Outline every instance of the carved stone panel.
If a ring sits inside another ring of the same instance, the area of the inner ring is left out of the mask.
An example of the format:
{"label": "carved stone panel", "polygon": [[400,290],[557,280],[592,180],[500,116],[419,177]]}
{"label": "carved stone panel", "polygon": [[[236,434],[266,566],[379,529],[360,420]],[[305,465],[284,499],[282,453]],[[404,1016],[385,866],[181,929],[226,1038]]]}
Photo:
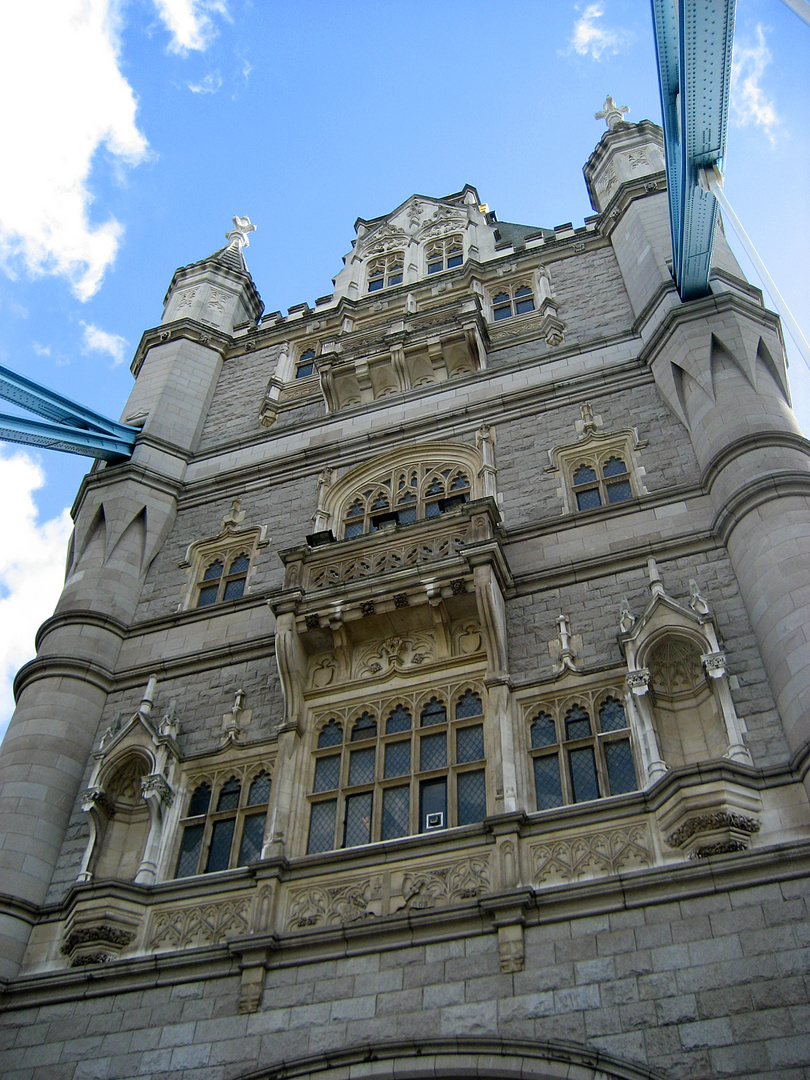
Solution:
{"label": "carved stone panel", "polygon": [[645,823],[637,823],[632,825],[567,836],[558,840],[530,845],[533,876],[537,885],[551,885],[586,880],[652,866],[653,858],[649,830]]}
{"label": "carved stone panel", "polygon": [[253,895],[194,905],[170,907],[156,910],[151,918],[146,947],[151,951],[180,949],[218,944],[230,939],[248,934],[250,930],[250,919]]}

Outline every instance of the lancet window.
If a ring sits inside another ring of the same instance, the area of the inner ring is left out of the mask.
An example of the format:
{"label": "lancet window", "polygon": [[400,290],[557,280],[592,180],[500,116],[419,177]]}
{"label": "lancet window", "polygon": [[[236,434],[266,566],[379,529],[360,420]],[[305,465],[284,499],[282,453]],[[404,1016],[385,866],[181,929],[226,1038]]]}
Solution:
{"label": "lancet window", "polygon": [[486,816],[486,792],[483,700],[479,689],[468,687],[450,696],[440,692],[414,700],[403,700],[365,709],[345,721],[332,717],[318,730],[312,776],[308,854],[398,838],[478,822]]}
{"label": "lancet window", "polygon": [[198,783],[191,794],[182,828],[182,834],[175,872],[176,878],[220,871],[245,864],[260,858],[272,781],[267,770],[263,769],[246,779],[234,773],[213,786],[207,779]]}
{"label": "lancet window", "polygon": [[537,809],[542,810],[634,791],[638,786],[628,720],[621,694],[618,689],[542,703],[530,710],[528,731]]}
{"label": "lancet window", "polygon": [[314,373],[315,355],[315,351],[310,348],[302,352],[297,362],[295,372],[295,378],[298,379],[306,378]]}
{"label": "lancet window", "polygon": [[404,251],[393,251],[375,258],[368,265],[368,292],[373,292],[396,285],[401,284],[403,280],[404,262]]}
{"label": "lancet window", "polygon": [[471,487],[469,476],[463,468],[421,463],[408,468],[399,468],[369,484],[349,498],[343,516],[343,538],[348,539],[377,531],[388,523],[404,525],[438,516],[470,500]]}

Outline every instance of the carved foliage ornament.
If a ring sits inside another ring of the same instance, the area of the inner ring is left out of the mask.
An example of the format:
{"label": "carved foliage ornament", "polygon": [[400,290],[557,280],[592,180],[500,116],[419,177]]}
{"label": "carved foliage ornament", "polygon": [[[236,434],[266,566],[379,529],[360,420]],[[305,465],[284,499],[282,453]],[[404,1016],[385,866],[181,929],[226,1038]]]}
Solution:
{"label": "carved foliage ornament", "polygon": [[247,935],[250,927],[251,898],[237,898],[228,900],[203,904],[191,907],[177,907],[160,910],[153,916],[147,943],[147,949],[180,949],[221,943],[229,938]]}

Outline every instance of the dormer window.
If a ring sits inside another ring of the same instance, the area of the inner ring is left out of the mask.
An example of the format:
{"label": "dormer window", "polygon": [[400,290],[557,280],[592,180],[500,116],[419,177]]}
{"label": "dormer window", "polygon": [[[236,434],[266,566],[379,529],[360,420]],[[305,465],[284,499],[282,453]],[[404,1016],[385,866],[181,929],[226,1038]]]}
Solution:
{"label": "dormer window", "polygon": [[463,245],[461,236],[456,235],[435,241],[429,244],[426,249],[427,273],[429,275],[463,265]]}
{"label": "dormer window", "polygon": [[396,285],[401,284],[403,280],[404,262],[404,253],[398,250],[376,258],[370,262],[368,270],[368,291],[373,292]]}
{"label": "dormer window", "polygon": [[492,302],[493,316],[494,321],[499,321],[506,318],[531,312],[535,310],[534,298],[532,290],[527,284],[520,284],[507,290],[503,290],[493,296]]}
{"label": "dormer window", "polygon": [[314,369],[315,353],[314,349],[308,349],[301,354],[296,366],[295,379],[305,378],[313,374]]}

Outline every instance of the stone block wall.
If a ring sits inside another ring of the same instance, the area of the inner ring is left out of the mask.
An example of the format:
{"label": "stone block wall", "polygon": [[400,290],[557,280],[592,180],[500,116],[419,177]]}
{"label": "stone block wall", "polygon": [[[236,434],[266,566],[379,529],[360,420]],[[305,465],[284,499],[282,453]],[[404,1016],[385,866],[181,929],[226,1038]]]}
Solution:
{"label": "stone block wall", "polygon": [[[641,902],[629,874],[625,899],[588,900],[587,884],[577,900],[569,888],[557,903],[552,895],[535,911],[525,931],[525,970],[501,972],[496,935],[486,923],[422,926],[397,936],[354,935],[336,949],[334,940],[297,949],[290,940],[271,958],[259,1009],[249,1014],[239,1012],[240,979],[235,960],[216,948],[191,966],[180,961],[136,962],[90,976],[74,971],[45,1004],[46,987],[23,989],[0,1016],[0,1071],[6,1080],[131,1080],[150,1076],[188,1080],[236,1080],[312,1057],[311,1067],[326,1069],[328,1054],[338,1070],[341,1050],[357,1049],[372,1062],[385,1044],[400,1042],[404,1059],[414,1047],[452,1046],[464,1075],[473,1075],[479,1043],[497,1056],[513,1044],[553,1054],[601,1053],[603,1071],[547,1072],[553,1077],[652,1076],[678,1080],[730,1077],[751,1080],[806,1080],[810,1053],[808,880],[775,859],[769,871],[760,866],[760,880],[771,874],[779,880],[740,887],[673,873],[654,903]],[[720,878],[731,876],[731,855],[721,867]],[[497,1076],[497,1057],[489,1056],[489,1067]],[[390,1061],[378,1074],[392,1076]],[[619,1061],[625,1071],[609,1071]]]}

